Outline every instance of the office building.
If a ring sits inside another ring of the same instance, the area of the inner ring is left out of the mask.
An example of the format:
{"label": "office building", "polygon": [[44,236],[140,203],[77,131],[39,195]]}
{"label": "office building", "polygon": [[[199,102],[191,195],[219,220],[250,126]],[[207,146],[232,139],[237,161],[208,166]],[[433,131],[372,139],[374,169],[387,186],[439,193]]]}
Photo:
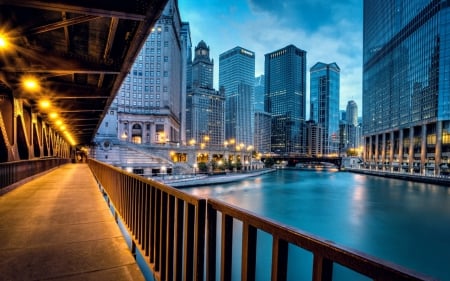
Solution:
{"label": "office building", "polygon": [[255,78],[255,95],[254,106],[255,112],[254,123],[254,145],[255,151],[262,153],[269,153],[271,150],[271,115],[264,110],[264,99],[265,79],[263,74]]}
{"label": "office building", "polygon": [[182,84],[181,105],[181,109],[180,117],[181,121],[180,132],[180,144],[187,144],[187,135],[186,137],[187,127],[186,105],[187,99],[187,93],[190,93],[192,89],[192,46],[190,30],[190,26],[188,22],[182,22],[180,37],[182,66],[182,78],[181,82]]}
{"label": "office building", "polygon": [[322,149],[323,141],[323,128],[314,121],[312,120],[308,120],[307,122],[306,120],[307,139],[306,143],[307,149],[307,156],[316,157],[322,157],[323,155],[323,147]]}
{"label": "office building", "polygon": [[191,90],[187,96],[187,102],[186,113],[188,121],[187,124],[187,135],[189,142],[193,141],[198,144],[203,143],[209,146],[219,147],[223,146],[224,140],[224,114],[225,96],[224,91],[216,91],[213,87],[213,71],[214,63],[210,56],[210,49],[202,39],[195,49],[194,59],[192,63],[192,81]]}
{"label": "office building", "polygon": [[264,112],[265,110],[264,105],[265,77],[264,75],[261,75],[255,78],[254,99],[254,108],[255,112]]}
{"label": "office building", "polygon": [[450,75],[450,31],[450,8],[445,1],[431,1],[405,0],[394,3],[372,0],[364,0],[363,80],[363,131],[365,143],[364,154],[365,161],[372,163],[372,167],[396,170],[401,163],[402,170],[411,172],[439,174],[439,163],[446,167],[450,154],[450,85],[447,80]]}
{"label": "office building", "polygon": [[271,151],[278,154],[295,153],[306,153],[306,149],[305,145],[306,139],[305,123],[306,101],[306,52],[292,45],[288,46],[265,55],[265,110],[272,115],[272,128]]}
{"label": "office building", "polygon": [[336,63],[327,64],[319,62],[310,68],[310,119],[316,122],[323,130],[323,135],[322,144],[323,154],[329,156],[339,154],[339,122],[340,118],[339,109],[340,73],[340,69]]}
{"label": "office building", "polygon": [[181,122],[182,102],[186,90],[182,81],[186,78],[183,72],[185,62],[182,47],[179,42],[182,25],[175,0],[169,1],[145,43],[125,80],[116,96],[118,125],[118,135],[121,140],[141,144],[167,143],[168,142],[177,143],[181,142]]}
{"label": "office building", "polygon": [[240,47],[236,47],[219,55],[219,86],[224,88],[226,100],[225,110],[225,135],[226,139],[234,139],[236,143],[240,144],[242,143],[246,146],[253,145],[254,123],[254,90],[255,68],[255,54],[251,51]]}
{"label": "office building", "polygon": [[343,147],[345,149],[354,149],[359,148],[360,143],[359,139],[361,135],[357,131],[361,128],[358,125],[358,108],[356,102],[351,100],[347,103],[346,112],[346,119],[343,123],[345,131],[343,134],[345,137],[345,141]]}

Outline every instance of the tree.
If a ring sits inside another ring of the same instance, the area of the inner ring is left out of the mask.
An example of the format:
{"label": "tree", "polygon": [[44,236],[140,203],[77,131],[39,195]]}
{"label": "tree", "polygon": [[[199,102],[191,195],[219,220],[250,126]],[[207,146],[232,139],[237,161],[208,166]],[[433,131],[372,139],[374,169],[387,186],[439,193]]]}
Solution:
{"label": "tree", "polygon": [[266,158],[264,161],[264,163],[266,168],[270,168],[275,164],[275,160],[274,159],[269,157],[270,158]]}
{"label": "tree", "polygon": [[208,168],[206,163],[204,162],[200,162],[199,161],[198,166],[199,171],[204,173],[207,172]]}

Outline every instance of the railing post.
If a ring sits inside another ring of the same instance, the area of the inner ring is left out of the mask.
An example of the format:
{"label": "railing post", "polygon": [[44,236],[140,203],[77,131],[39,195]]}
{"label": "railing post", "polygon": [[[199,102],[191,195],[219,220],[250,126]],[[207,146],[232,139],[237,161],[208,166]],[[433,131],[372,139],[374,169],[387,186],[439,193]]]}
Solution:
{"label": "railing post", "polygon": [[332,261],[321,256],[317,254],[314,255],[313,268],[313,281],[331,281],[332,279],[333,267],[333,263]]}
{"label": "railing post", "polygon": [[194,237],[195,237],[194,260],[195,258],[194,271],[194,280],[198,281],[202,281],[204,276],[205,241],[206,207],[206,199],[200,199],[197,203],[195,218],[195,225],[196,225]]}
{"label": "railing post", "polygon": [[255,281],[256,265],[256,256],[257,234],[257,229],[254,227],[248,224],[248,222],[243,222],[242,248],[242,252],[241,279],[243,281]]}
{"label": "railing post", "polygon": [[174,232],[175,228],[175,211],[176,207],[175,204],[176,200],[174,196],[169,195],[168,199],[167,214],[167,227],[166,231],[167,235],[167,243],[166,250],[167,248],[166,262],[166,280],[174,280],[174,258],[175,260],[174,254],[175,236]]}
{"label": "railing post", "polygon": [[193,280],[194,254],[194,235],[195,211],[195,207],[189,203],[185,203],[185,224],[184,231],[185,229],[184,250],[184,269],[183,280],[189,281]]}
{"label": "railing post", "polygon": [[288,243],[284,240],[283,240],[276,236],[273,236],[272,260],[272,279],[270,280],[277,281],[287,281],[287,275],[288,253]]}
{"label": "railing post", "polygon": [[183,240],[184,208],[184,201],[181,199],[176,199],[175,227],[174,233],[175,237],[174,266],[174,280],[182,280],[183,273],[182,269],[183,263]]}
{"label": "railing post", "polygon": [[216,258],[217,252],[216,247],[217,247],[216,243],[217,233],[217,213],[215,209],[208,203],[207,204],[207,239],[206,244],[207,242],[206,257],[206,281],[216,281]]}
{"label": "railing post", "polygon": [[227,214],[222,213],[222,231],[221,238],[222,236],[221,243],[221,276],[220,281],[226,281],[231,280],[232,266],[232,247],[233,221],[233,217]]}

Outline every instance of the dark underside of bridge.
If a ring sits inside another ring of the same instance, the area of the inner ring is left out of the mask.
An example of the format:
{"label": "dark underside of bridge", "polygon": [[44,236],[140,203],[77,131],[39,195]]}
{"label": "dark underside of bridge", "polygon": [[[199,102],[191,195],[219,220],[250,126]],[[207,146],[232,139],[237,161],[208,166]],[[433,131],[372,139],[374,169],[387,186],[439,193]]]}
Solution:
{"label": "dark underside of bridge", "polygon": [[[29,0],[0,0],[0,34],[7,37],[10,42],[9,47],[0,53],[0,89],[3,94],[3,98],[20,99],[44,120],[48,120],[49,116],[37,108],[39,100],[45,98],[51,101],[52,107],[57,109],[60,117],[66,121],[73,138],[80,144],[89,144],[92,140],[100,122],[132,65],[147,37],[168,0],[133,0],[121,1],[71,0],[51,1]],[[34,75],[41,83],[40,90],[33,93],[26,92],[19,86],[22,78],[27,75]]]}
{"label": "dark underside of bridge", "polygon": [[[333,164],[338,167],[341,167],[342,163],[342,158],[340,157],[315,157],[293,156],[273,156],[269,157],[273,159],[274,163],[278,163],[284,161],[286,162],[288,167],[294,167],[298,164],[307,163],[313,164],[322,163],[328,163]],[[261,160],[264,161],[269,158],[268,157],[262,157]]]}

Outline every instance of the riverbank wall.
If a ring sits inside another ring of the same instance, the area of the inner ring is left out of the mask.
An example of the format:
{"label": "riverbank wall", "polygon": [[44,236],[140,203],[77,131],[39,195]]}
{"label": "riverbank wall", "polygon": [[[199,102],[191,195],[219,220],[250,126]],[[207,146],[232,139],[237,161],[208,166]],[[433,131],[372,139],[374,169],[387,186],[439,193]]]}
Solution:
{"label": "riverbank wall", "polygon": [[250,172],[236,173],[230,173],[223,175],[204,176],[191,179],[187,180],[173,181],[164,181],[164,183],[173,187],[179,188],[205,185],[226,183],[243,180],[244,179],[257,176],[264,174],[269,173],[276,171],[276,169],[261,169],[263,170],[258,170]]}
{"label": "riverbank wall", "polygon": [[435,184],[450,187],[450,177],[444,176],[427,176],[415,174],[412,174],[397,172],[382,171],[362,169],[346,168],[341,171],[344,171],[362,174],[391,178],[404,180],[424,183]]}

